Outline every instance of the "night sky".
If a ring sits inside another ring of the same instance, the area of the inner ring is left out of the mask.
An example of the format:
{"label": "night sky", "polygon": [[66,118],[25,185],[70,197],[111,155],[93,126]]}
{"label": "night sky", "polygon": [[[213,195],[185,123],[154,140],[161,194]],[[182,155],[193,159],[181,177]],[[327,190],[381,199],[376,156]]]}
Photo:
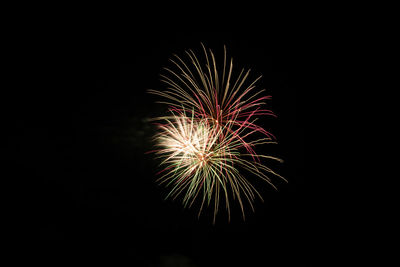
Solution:
{"label": "night sky", "polygon": [[[222,32],[132,32],[109,34],[89,31],[69,32],[67,28],[44,33],[32,34],[23,65],[29,75],[25,78],[29,86],[20,87],[11,94],[15,100],[9,164],[13,170],[11,178],[21,181],[16,197],[23,207],[23,229],[30,235],[29,242],[21,241],[37,258],[57,262],[74,262],[78,259],[124,261],[130,266],[264,266],[278,262],[306,263],[315,260],[316,251],[323,250],[319,245],[319,238],[328,230],[321,228],[321,206],[315,199],[316,182],[304,172],[305,133],[302,91],[306,90],[305,78],[309,73],[307,37],[299,33],[268,37],[270,33]],[[265,201],[256,201],[254,214],[247,206],[246,221],[242,220],[237,206],[233,208],[231,222],[227,222],[226,213],[222,211],[217,217],[216,224],[212,225],[212,210],[208,208],[198,220],[196,210],[184,209],[179,201],[163,200],[168,191],[155,183],[159,162],[146,152],[153,149],[151,138],[156,129],[146,120],[165,114],[166,107],[156,103],[157,97],[146,93],[146,89],[163,89],[159,76],[164,66],[170,66],[168,60],[174,53],[182,55],[187,48],[201,53],[200,41],[220,57],[226,44],[228,55],[233,57],[236,70],[252,68],[252,78],[263,75],[258,84],[259,88],[265,88],[272,98],[267,104],[279,117],[262,118],[261,124],[277,137],[278,145],[264,145],[259,152],[273,155],[283,159],[284,163],[272,162],[268,165],[285,177],[289,183],[275,179],[278,191],[274,190],[265,183],[256,183]]]}

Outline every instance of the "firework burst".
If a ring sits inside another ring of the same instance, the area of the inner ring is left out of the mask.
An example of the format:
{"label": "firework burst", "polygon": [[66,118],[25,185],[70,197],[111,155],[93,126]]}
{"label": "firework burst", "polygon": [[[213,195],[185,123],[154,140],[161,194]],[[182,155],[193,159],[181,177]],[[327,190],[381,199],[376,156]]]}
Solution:
{"label": "firework burst", "polygon": [[[165,166],[158,181],[172,189],[167,196],[174,198],[183,193],[183,204],[190,207],[197,198],[201,199],[200,215],[205,203],[209,206],[213,200],[214,212],[214,222],[222,197],[230,219],[230,197],[238,201],[244,218],[244,210],[243,199],[247,200],[254,211],[253,203],[256,197],[262,198],[260,194],[252,184],[241,173],[245,170],[264,180],[274,187],[269,174],[285,179],[261,163],[261,158],[282,161],[275,157],[257,154],[255,150],[255,146],[268,143],[276,143],[274,136],[256,123],[258,116],[263,115],[275,116],[272,111],[261,107],[270,96],[260,96],[264,90],[255,90],[255,84],[261,76],[252,82],[246,82],[250,72],[242,70],[236,79],[232,81],[233,59],[227,65],[226,50],[225,46],[222,72],[218,71],[215,57],[211,49],[207,52],[206,48],[202,45],[204,53],[203,65],[199,59],[192,50],[185,52],[189,59],[189,64],[176,55],[171,60],[177,70],[165,68],[167,75],[161,75],[162,81],[166,83],[167,89],[163,91],[149,90],[150,93],[162,96],[165,100],[159,102],[169,105],[170,116],[156,118],[159,131],[155,137],[156,145],[158,149],[154,151],[161,159],[161,165]],[[263,138],[256,137],[256,133],[261,133]]]}

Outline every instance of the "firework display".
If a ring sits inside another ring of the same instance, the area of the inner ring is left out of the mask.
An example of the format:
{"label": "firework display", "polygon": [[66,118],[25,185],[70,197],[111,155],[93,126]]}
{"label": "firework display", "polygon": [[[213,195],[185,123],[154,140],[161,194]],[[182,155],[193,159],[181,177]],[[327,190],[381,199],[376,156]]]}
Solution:
{"label": "firework display", "polygon": [[206,49],[202,44],[203,58],[197,57],[192,50],[186,51],[187,61],[176,55],[171,60],[174,68],[165,68],[166,74],[161,74],[161,79],[167,85],[165,90],[149,90],[149,92],[162,97],[160,102],[168,105],[169,112],[167,116],[155,118],[158,129],[155,139],[157,149],[153,151],[161,160],[161,166],[165,166],[159,173],[158,182],[171,189],[167,197],[175,198],[182,194],[184,207],[191,207],[196,199],[200,200],[199,216],[205,205],[214,207],[214,222],[221,203],[224,203],[230,219],[230,199],[236,200],[239,204],[244,219],[246,201],[254,212],[254,202],[257,196],[262,200],[262,196],[244,175],[257,176],[275,188],[271,180],[272,176],[286,180],[262,163],[266,160],[282,161],[272,156],[257,154],[256,149],[257,145],[276,143],[276,138],[269,132],[257,124],[258,117],[262,115],[276,116],[272,111],[262,107],[270,97],[261,95],[266,90],[257,90],[255,85],[261,76],[248,83],[249,71],[242,69],[237,77],[233,78],[233,59],[227,60],[226,47],[224,50],[222,66],[217,65],[216,59],[212,51]]}

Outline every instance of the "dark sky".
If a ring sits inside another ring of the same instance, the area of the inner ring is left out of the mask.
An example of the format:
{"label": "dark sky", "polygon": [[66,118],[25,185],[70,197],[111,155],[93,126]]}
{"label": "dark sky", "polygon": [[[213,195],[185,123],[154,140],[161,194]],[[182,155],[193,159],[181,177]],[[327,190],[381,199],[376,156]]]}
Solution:
{"label": "dark sky", "polygon": [[[321,206],[315,198],[316,182],[304,172],[305,139],[303,91],[307,90],[306,78],[313,72],[307,57],[312,44],[306,35],[286,33],[272,36],[269,32],[249,33],[241,31],[225,32],[132,32],[109,34],[85,30],[70,32],[66,28],[48,32],[34,33],[29,37],[30,44],[24,53],[23,67],[28,74],[24,79],[30,85],[19,88],[10,94],[16,100],[13,106],[13,128],[9,144],[12,148],[9,163],[14,171],[11,177],[22,181],[15,198],[22,203],[24,221],[22,226],[31,237],[29,243],[36,257],[45,259],[49,255],[60,261],[84,257],[88,259],[123,259],[135,266],[165,266],[172,261],[186,262],[188,266],[229,266],[237,263],[242,266],[250,266],[261,261],[266,265],[276,262],[308,262],[313,260],[315,252],[323,249],[317,244],[328,230],[322,227]],[[223,211],[217,218],[216,224],[212,226],[211,209],[198,219],[196,210],[183,209],[178,201],[163,200],[167,191],[154,183],[159,165],[154,156],[144,153],[152,149],[151,137],[155,130],[146,119],[164,114],[165,107],[155,103],[157,97],[145,93],[148,88],[160,89],[159,75],[173,53],[182,55],[186,48],[201,52],[200,41],[220,56],[225,44],[237,67],[252,68],[254,77],[264,75],[259,83],[272,97],[268,105],[278,115],[278,119],[266,118],[261,121],[278,139],[278,145],[264,147],[262,151],[284,159],[284,164],[271,163],[272,168],[289,180],[288,184],[276,180],[279,191],[274,191],[265,184],[258,184],[266,202],[257,201],[255,214],[248,208],[244,222],[236,211],[229,224]]]}

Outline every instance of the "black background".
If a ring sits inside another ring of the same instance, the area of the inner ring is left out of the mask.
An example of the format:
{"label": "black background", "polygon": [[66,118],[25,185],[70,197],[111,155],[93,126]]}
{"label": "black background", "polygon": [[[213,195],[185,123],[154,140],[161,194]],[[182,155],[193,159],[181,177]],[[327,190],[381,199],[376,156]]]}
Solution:
{"label": "black background", "polygon": [[[22,227],[32,237],[20,244],[40,259],[54,258],[54,262],[78,259],[122,260],[136,266],[171,266],[179,266],[177,262],[185,263],[189,266],[252,266],[256,263],[290,262],[305,263],[316,261],[318,255],[325,252],[324,240],[328,233],[322,203],[316,198],[316,191],[321,192],[318,181],[305,173],[305,104],[302,94],[307,94],[307,80],[315,68],[309,61],[310,52],[316,44],[301,32],[272,35],[268,32],[254,33],[240,31],[226,32],[187,32],[153,31],[106,34],[85,29],[71,32],[66,28],[59,28],[47,32],[33,33],[25,39],[30,45],[24,48],[23,67],[28,74],[23,79],[29,86],[21,86],[12,92],[13,104],[13,124],[10,142],[11,148],[9,164],[13,170],[12,177],[20,182],[15,198],[21,203],[23,218]],[[152,154],[144,154],[152,148],[151,137],[155,130],[146,119],[164,114],[166,107],[155,103],[157,97],[147,94],[145,90],[163,88],[158,76],[174,52],[181,56],[187,48],[201,53],[200,41],[221,57],[225,44],[238,72],[241,67],[253,69],[253,78],[264,75],[258,84],[273,98],[267,103],[279,118],[264,118],[262,122],[278,139],[279,145],[266,146],[260,151],[284,159],[284,164],[271,163],[272,167],[290,182],[275,181],[280,191],[274,191],[265,184],[259,184],[265,203],[257,201],[255,214],[248,207],[246,221],[242,220],[236,209],[230,223],[222,211],[213,226],[210,208],[198,220],[196,210],[183,209],[178,201],[164,200],[167,191],[154,183],[159,164]]]}

